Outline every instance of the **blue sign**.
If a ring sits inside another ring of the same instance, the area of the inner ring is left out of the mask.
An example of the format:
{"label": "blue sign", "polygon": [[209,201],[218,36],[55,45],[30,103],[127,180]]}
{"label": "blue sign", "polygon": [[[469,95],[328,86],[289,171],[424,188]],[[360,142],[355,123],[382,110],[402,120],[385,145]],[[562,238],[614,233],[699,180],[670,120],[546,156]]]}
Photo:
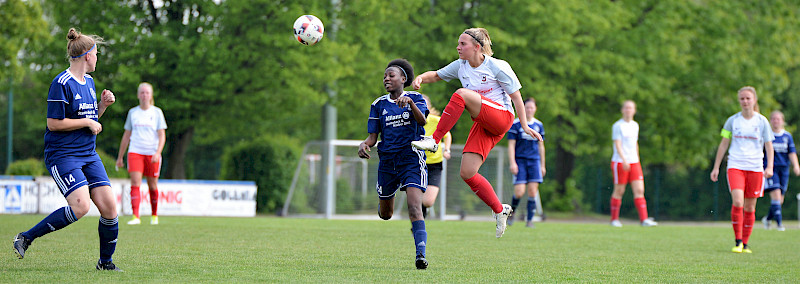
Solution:
{"label": "blue sign", "polygon": [[5,207],[5,213],[21,213],[22,204],[21,191],[22,185],[4,185],[5,191],[5,198],[3,206]]}

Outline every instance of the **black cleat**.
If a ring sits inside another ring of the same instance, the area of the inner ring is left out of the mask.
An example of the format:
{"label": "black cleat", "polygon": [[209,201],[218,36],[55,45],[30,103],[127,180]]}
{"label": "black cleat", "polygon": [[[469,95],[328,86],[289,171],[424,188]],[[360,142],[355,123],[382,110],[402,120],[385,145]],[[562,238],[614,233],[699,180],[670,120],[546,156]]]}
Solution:
{"label": "black cleat", "polygon": [[417,269],[423,270],[427,268],[428,267],[428,263],[424,256],[420,254],[418,254],[416,258],[415,264]]}
{"label": "black cleat", "polygon": [[96,267],[97,270],[101,270],[115,271],[124,272],[123,270],[117,267],[116,266],[113,262],[102,263],[102,262],[98,260]]}
{"label": "black cleat", "polygon": [[13,241],[13,245],[14,251],[16,255],[19,259],[23,259],[26,251],[32,242],[33,241],[23,236],[22,233],[18,233],[20,234],[16,235]]}

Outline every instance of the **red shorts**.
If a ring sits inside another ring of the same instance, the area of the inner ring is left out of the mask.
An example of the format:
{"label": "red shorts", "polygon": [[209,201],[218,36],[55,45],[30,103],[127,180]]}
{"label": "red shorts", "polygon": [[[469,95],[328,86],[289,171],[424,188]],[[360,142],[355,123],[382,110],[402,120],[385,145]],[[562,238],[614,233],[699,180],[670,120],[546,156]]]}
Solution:
{"label": "red shorts", "polygon": [[727,177],[729,186],[729,190],[735,190],[733,189],[744,190],[744,198],[757,198],[763,196],[763,190],[762,186],[763,182],[763,172],[746,171],[737,169],[729,168],[727,171]]}
{"label": "red shorts", "polygon": [[463,150],[464,153],[476,153],[482,156],[484,161],[493,147],[503,138],[512,125],[514,120],[514,115],[502,106],[481,95],[482,103],[478,117],[473,119],[474,123],[471,129]]}
{"label": "red shorts", "polygon": [[160,172],[161,163],[160,161],[156,163],[151,162],[153,155],[144,155],[128,152],[128,172],[141,172],[146,177],[160,177]]}
{"label": "red shorts", "polygon": [[643,180],[643,176],[642,169],[640,163],[631,163],[629,171],[625,171],[622,163],[612,161],[611,164],[612,171],[614,178],[614,184],[627,184],[632,181],[639,180]]}

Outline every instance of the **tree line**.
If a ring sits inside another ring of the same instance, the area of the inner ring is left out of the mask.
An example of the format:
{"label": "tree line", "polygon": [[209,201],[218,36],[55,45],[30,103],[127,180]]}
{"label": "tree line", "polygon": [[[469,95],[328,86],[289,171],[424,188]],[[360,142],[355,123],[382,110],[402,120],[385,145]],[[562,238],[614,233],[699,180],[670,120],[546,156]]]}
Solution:
{"label": "tree line", "polygon": [[[2,98],[12,86],[14,94],[14,159],[42,158],[47,89],[53,77],[67,67],[65,33],[71,26],[104,37],[108,44],[100,47],[96,77],[97,88],[113,90],[118,98],[101,120],[105,130],[98,136],[98,149],[116,154],[127,110],[137,105],[136,85],[143,80],[154,84],[156,105],[163,109],[169,125],[163,175],[167,178],[218,179],[221,154],[234,144],[270,134],[287,135],[302,143],[321,138],[320,108],[327,102],[338,108],[338,139],[364,139],[370,101],[384,93],[381,82],[385,65],[393,58],[406,58],[412,63],[417,74],[442,67],[456,58],[456,38],[466,27],[486,27],[491,35],[495,57],[508,61],[521,81],[523,97],[535,97],[539,106],[537,118],[544,122],[554,197],[569,200],[581,185],[576,170],[584,163],[605,164],[611,155],[611,124],[619,118],[620,103],[627,98],[637,101],[642,163],[668,168],[708,168],[720,137],[718,133],[726,118],[739,110],[735,91],[748,84],[757,88],[762,113],[784,109],[789,132],[798,129],[800,65],[800,5],[791,0],[743,1],[635,1],[416,0],[402,1],[355,0],[351,1],[224,1],[203,0],[165,1],[158,7],[151,1],[32,1],[10,0],[0,2],[1,31],[8,37],[0,45],[4,68],[0,69]],[[302,14],[316,14],[326,25],[326,36],[316,46],[300,46],[290,32],[295,19]],[[441,110],[459,85],[454,82],[427,85],[422,89]],[[455,143],[464,143],[471,123],[465,115],[453,131]],[[0,110],[5,122],[7,105]],[[0,136],[5,142],[6,130]]]}

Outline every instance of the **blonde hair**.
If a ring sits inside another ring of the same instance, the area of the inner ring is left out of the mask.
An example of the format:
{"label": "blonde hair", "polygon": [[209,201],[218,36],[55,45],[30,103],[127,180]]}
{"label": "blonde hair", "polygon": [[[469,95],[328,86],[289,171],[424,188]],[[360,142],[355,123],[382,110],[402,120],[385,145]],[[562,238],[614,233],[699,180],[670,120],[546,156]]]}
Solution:
{"label": "blonde hair", "polygon": [[621,107],[623,107],[628,103],[630,103],[634,105],[635,108],[636,104],[633,100],[626,100],[622,102]]}
{"label": "blonde hair", "polygon": [[428,96],[424,94],[422,94],[422,96],[425,100],[428,105],[430,105],[429,111],[431,112],[429,113],[437,116],[441,116],[441,112],[436,109]]}
{"label": "blonde hair", "polygon": [[492,56],[493,52],[491,48],[492,43],[488,32],[485,28],[468,28],[463,33],[470,35],[477,44],[481,46],[481,50],[484,55]]}
{"label": "blonde hair", "polygon": [[744,86],[737,91],[737,94],[739,94],[745,91],[748,91],[752,93],[754,97],[755,104],[754,105],[754,110],[755,112],[759,112],[759,108],[758,101],[757,93],[755,88],[751,86]]}
{"label": "blonde hair", "polygon": [[89,51],[93,48],[96,48],[95,44],[103,44],[104,42],[102,38],[96,35],[85,35],[79,32],[74,28],[70,28],[68,32],[67,37],[68,42],[67,47],[68,54],[67,55],[70,60],[75,60],[85,55]]}
{"label": "blonde hair", "polygon": [[149,87],[151,92],[151,94],[150,105],[152,106],[156,105],[154,103],[154,91],[153,86],[149,83],[145,82],[141,82],[143,83],[140,83],[137,89],[137,91],[143,87]]}

